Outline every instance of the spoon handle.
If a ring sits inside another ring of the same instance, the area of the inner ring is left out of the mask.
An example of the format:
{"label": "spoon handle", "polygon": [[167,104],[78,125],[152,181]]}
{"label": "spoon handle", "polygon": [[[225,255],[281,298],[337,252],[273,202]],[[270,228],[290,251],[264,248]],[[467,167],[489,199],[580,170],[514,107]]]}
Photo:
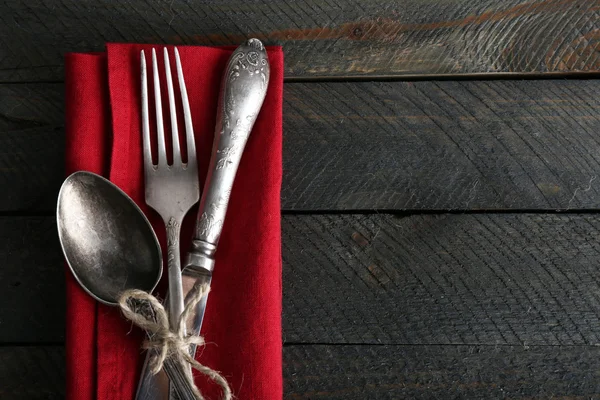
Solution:
{"label": "spoon handle", "polygon": [[270,72],[270,68],[266,51],[262,43],[257,39],[249,39],[232,53],[223,78],[219,98],[216,128],[209,168],[200,203],[194,237],[185,268],[198,268],[210,273],[214,267],[214,256],[222,230],[224,220],[235,176],[248,138],[266,95]]}

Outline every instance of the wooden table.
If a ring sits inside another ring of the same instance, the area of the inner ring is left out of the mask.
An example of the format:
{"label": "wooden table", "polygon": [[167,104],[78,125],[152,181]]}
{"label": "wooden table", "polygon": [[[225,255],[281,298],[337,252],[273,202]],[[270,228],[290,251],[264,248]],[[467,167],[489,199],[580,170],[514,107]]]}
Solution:
{"label": "wooden table", "polygon": [[63,176],[63,54],[68,51],[99,51],[107,41],[216,45],[237,44],[249,36],[285,46],[283,227],[284,291],[283,307],[285,392],[288,399],[541,398],[587,399],[600,397],[600,207],[600,81],[594,79],[600,69],[600,0],[420,0],[386,1],[332,0],[122,1],[96,0],[8,1],[0,3],[0,281],[0,399],[62,399],[64,395],[64,275],[54,218],[55,197]]}

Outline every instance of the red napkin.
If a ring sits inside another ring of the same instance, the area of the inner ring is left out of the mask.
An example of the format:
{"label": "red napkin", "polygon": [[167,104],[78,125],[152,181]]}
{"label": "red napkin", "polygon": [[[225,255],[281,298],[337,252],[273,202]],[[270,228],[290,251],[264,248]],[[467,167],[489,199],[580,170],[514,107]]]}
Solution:
{"label": "red napkin", "polygon": [[[280,233],[280,188],[281,184],[283,55],[281,48],[272,46],[268,51],[271,73],[267,96],[244,152],[234,185],[223,231],[216,257],[216,264],[202,332],[208,344],[195,355],[200,362],[223,373],[237,399],[282,399],[281,278]],[[92,171],[107,177],[130,195],[148,216],[164,246],[164,226],[157,214],[146,206],[144,199],[140,107],[140,50],[144,49],[148,58],[152,45],[108,44],[106,53],[66,55],[66,164],[68,173],[78,170]],[[140,345],[144,335],[121,316],[120,311],[97,303],[84,293],[67,272],[67,325],[66,330],[67,398],[73,400],[133,399],[143,360]],[[180,46],[180,52],[194,124],[201,185],[205,178],[214,131],[218,93],[223,72],[232,49]],[[210,399],[220,399],[219,387],[198,375],[195,382]],[[190,214],[182,236],[182,244],[189,244],[196,208]]]}

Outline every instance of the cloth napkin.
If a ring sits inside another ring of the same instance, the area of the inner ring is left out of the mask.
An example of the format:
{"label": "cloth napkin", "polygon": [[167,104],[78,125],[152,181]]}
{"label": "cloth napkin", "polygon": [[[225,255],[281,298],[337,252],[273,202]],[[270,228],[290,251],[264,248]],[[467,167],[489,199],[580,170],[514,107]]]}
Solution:
{"label": "cloth napkin", "polygon": [[[228,211],[216,256],[216,264],[202,332],[207,344],[197,352],[196,359],[225,375],[237,399],[282,399],[282,382],[280,196],[282,169],[282,112],[283,54],[280,47],[268,47],[271,75],[267,95],[244,152],[231,195]],[[88,170],[105,176],[130,195],[148,216],[164,248],[165,240],[164,224],[158,215],[146,205],[144,200],[140,100],[140,51],[144,48],[149,66],[151,45],[125,44],[108,44],[105,53],[74,53],[66,55],[66,168],[68,173],[78,170]],[[75,400],[133,399],[144,357],[140,345],[144,335],[122,316],[119,310],[98,303],[86,294],[67,272],[67,324],[66,329],[67,399]],[[185,77],[194,126],[201,187],[206,176],[215,126],[218,94],[222,75],[233,48],[219,48],[180,46],[179,50]],[[219,387],[202,376],[196,376],[196,383],[209,399],[220,399]],[[188,216],[182,236],[182,255],[186,252],[190,242],[197,207]],[[166,272],[159,288],[159,295],[164,299]],[[163,110],[168,110],[166,91],[163,89]],[[168,46],[173,70],[174,64],[172,46]],[[162,66],[162,45],[157,52]]]}

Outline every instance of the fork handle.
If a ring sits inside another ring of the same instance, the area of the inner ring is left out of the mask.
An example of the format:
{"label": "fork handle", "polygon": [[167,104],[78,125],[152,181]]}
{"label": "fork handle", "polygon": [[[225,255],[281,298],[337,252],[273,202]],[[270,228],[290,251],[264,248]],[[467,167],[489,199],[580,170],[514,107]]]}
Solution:
{"label": "fork handle", "polygon": [[208,173],[200,202],[194,237],[185,267],[200,268],[211,271],[214,267],[214,255],[222,230],[230,195],[237,170],[250,133],[266,95],[270,73],[270,68],[266,51],[262,43],[257,39],[249,39],[235,50],[230,58],[222,80],[218,106],[218,113],[212,152]]}
{"label": "fork handle", "polygon": [[182,287],[181,265],[180,258],[180,242],[181,222],[172,217],[166,222],[167,244],[168,285],[169,283],[168,292],[169,296],[168,300],[169,318],[170,325],[172,329],[177,329],[177,325],[179,318],[184,308],[184,301]]}

